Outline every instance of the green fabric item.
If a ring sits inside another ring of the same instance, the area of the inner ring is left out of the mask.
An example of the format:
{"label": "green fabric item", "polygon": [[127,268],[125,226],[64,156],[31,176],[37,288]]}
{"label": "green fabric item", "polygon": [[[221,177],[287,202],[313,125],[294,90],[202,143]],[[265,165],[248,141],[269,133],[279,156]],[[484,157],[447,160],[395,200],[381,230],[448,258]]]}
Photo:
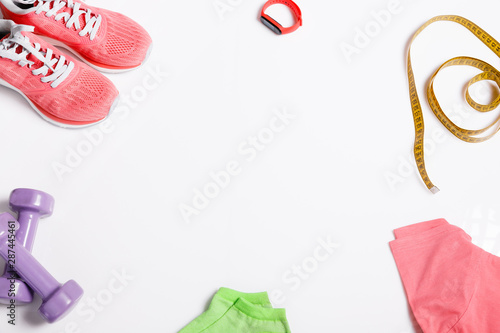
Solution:
{"label": "green fabric item", "polygon": [[209,307],[209,309],[181,330],[179,333],[283,333],[291,333],[286,317],[285,309],[273,309],[268,297],[267,293],[242,293],[226,288],[221,288],[214,297]]}

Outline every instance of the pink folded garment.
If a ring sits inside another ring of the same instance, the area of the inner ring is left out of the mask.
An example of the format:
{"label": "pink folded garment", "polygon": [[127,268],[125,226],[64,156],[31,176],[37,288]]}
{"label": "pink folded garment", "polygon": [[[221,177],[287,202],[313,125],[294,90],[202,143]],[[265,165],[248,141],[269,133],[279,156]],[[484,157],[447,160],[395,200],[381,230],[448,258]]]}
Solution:
{"label": "pink folded garment", "polygon": [[401,228],[394,231],[396,239],[389,243],[398,268],[413,313],[424,333],[500,333],[500,258],[491,254],[472,244],[471,237],[458,227],[451,225],[444,219],[438,219]]}

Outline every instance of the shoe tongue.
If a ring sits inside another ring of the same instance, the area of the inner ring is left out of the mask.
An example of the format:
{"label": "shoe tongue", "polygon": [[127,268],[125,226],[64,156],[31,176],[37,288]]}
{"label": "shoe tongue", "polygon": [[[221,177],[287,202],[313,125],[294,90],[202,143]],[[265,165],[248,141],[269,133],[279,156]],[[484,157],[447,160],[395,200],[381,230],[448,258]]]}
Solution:
{"label": "shoe tongue", "polygon": [[[26,58],[29,61],[33,62],[33,64],[31,68],[32,70],[40,68],[45,64],[41,61],[31,53],[29,53]],[[39,52],[44,54],[48,51],[45,49],[40,49]],[[53,54],[50,60],[50,61],[54,59],[55,58],[59,58],[54,54]],[[49,75],[53,73],[53,72],[50,68],[47,73],[47,75]]]}
{"label": "shoe tongue", "polygon": [[[67,5],[60,10],[56,13],[62,13],[64,12],[69,14],[70,16],[73,15],[73,8],[69,8]],[[79,16],[80,29],[82,29],[85,27],[86,23],[85,18],[85,14],[84,16],[83,14]],[[35,6],[39,4],[40,0],[25,0],[27,1],[31,1],[33,2],[33,6]],[[54,5],[54,1],[51,1],[49,5],[49,9],[53,9]],[[65,24],[67,20],[63,19],[60,23]],[[74,25],[71,29],[75,30],[76,31]],[[95,16],[95,13],[91,15]],[[20,1],[24,1],[22,0],[17,0]]]}
{"label": "shoe tongue", "polygon": [[[33,63],[31,67],[33,70],[41,67],[44,65],[42,61],[37,58],[33,53],[28,53],[26,57],[27,60]],[[23,47],[18,45],[16,48],[15,52],[19,54],[23,52]],[[1,39],[0,42],[10,37],[10,33]],[[46,49],[41,48],[39,51],[40,52],[46,53]],[[53,71],[49,69],[48,74],[46,75],[50,75]],[[57,57],[54,53],[51,60]]]}
{"label": "shoe tongue", "polygon": [[[32,69],[37,69],[43,66],[43,62],[41,61],[37,58],[31,53],[27,55],[26,59],[29,61],[33,62]],[[21,50],[16,50],[16,52],[22,51],[22,47],[21,46]],[[50,69],[49,72],[51,72]],[[40,51],[42,51],[41,49]]]}

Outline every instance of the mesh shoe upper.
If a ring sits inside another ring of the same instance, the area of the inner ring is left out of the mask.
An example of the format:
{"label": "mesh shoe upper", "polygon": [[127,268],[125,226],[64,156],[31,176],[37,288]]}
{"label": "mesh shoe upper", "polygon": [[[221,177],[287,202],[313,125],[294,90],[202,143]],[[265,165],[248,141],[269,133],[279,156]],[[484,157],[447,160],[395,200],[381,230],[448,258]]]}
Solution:
{"label": "mesh shoe upper", "polygon": [[33,92],[29,93],[29,98],[37,104],[42,106],[52,114],[58,118],[76,121],[91,122],[103,119],[107,116],[112,105],[118,94],[111,82],[104,80],[102,75],[86,65],[82,64],[71,83],[66,85],[59,95],[55,98],[54,94],[49,94],[42,92]]}
{"label": "mesh shoe upper", "polygon": [[151,39],[145,30],[139,25],[127,17],[121,14],[105,10],[101,10],[106,18],[105,23],[101,25],[101,29],[106,28],[99,35],[102,39],[101,43],[96,43],[91,49],[81,45],[76,46],[79,53],[87,52],[85,54],[92,59],[109,59],[111,65],[131,67],[140,65],[144,60],[151,43]]}

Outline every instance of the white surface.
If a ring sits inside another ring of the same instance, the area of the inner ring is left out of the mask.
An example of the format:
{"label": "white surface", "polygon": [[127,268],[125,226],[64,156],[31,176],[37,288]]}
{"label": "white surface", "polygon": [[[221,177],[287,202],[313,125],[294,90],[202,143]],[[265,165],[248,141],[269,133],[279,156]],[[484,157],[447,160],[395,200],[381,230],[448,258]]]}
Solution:
{"label": "white surface", "polygon": [[[405,169],[405,159],[412,168],[413,125],[407,88],[405,48],[416,28],[435,15],[459,14],[472,20],[494,36],[500,37],[497,14],[500,6],[491,1],[423,0],[401,0],[401,11],[348,63],[340,49],[341,42],[353,44],[357,28],[363,29],[374,19],[369,13],[387,8],[389,1],[300,1],[305,23],[295,34],[278,37],[257,21],[262,1],[220,0],[234,9],[219,16],[212,1],[159,1],[146,5],[130,0],[92,0],[90,4],[120,11],[144,25],[154,38],[155,48],[147,65],[130,73],[109,76],[125,97],[141,93],[142,84],[156,85],[149,73],[158,70],[168,74],[141,102],[126,104],[112,116],[112,129],[71,172],[59,179],[53,168],[54,163],[65,163],[69,149],[85,148],[87,130],[64,130],[46,123],[13,91],[1,88],[0,135],[4,150],[0,168],[0,211],[5,211],[10,190],[20,187],[40,188],[56,196],[56,213],[40,225],[33,253],[60,282],[75,278],[86,290],[82,308],[55,325],[44,324],[36,312],[41,300],[18,310],[15,328],[7,324],[6,310],[0,309],[0,332],[176,332],[201,313],[221,285],[243,291],[282,291],[285,296],[274,300],[276,306],[286,307],[292,332],[414,333],[403,288],[388,246],[394,228],[442,216],[465,229],[483,249],[499,253],[498,189],[500,185],[499,137],[480,145],[465,144],[444,131],[422,99],[428,138],[440,137],[432,153],[427,154],[428,172],[442,192],[432,196],[415,173]],[[498,67],[500,61],[466,30],[451,23],[437,23],[424,33],[414,46],[413,59],[421,98],[426,80],[442,62],[456,55],[474,55]],[[179,211],[179,204],[191,204],[195,190],[210,182],[210,172],[222,171],[230,161],[239,161],[241,173],[187,225]],[[239,145],[269,126],[274,110],[285,108],[297,117],[250,163],[238,150]],[[435,85],[443,104],[461,116],[463,86],[474,71],[454,68]],[[340,246],[299,284],[288,281],[293,265],[314,264],[310,259],[320,242],[328,238]],[[123,286],[113,275],[123,271],[134,278]],[[385,176],[399,173],[400,182],[391,187]],[[461,117],[474,127],[476,114]],[[91,310],[90,302],[96,298],[98,311]],[[107,300],[110,286],[117,293]]]}

